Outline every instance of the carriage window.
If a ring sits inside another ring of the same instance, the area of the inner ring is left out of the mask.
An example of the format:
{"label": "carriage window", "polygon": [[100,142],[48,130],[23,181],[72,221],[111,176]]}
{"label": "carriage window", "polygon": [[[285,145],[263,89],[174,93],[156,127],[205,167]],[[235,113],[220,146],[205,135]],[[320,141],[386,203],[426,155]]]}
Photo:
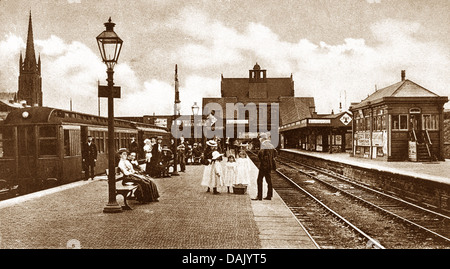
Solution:
{"label": "carriage window", "polygon": [[39,154],[40,156],[47,155],[57,155],[57,139],[56,126],[43,126],[39,127]]}
{"label": "carriage window", "polygon": [[4,128],[0,128],[0,158],[9,158],[14,156],[14,152],[13,133],[13,129],[10,127],[2,127]]}
{"label": "carriage window", "polygon": [[65,156],[70,156],[70,139],[69,130],[64,130],[64,148]]}

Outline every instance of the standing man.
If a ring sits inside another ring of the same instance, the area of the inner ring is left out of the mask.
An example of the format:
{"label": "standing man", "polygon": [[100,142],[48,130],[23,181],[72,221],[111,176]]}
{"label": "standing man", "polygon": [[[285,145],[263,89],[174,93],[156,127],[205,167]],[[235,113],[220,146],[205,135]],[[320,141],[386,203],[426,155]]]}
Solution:
{"label": "standing man", "polygon": [[186,166],[186,155],[187,145],[185,141],[183,136],[181,137],[180,138],[180,142],[178,146],[177,147],[177,159],[178,163],[180,166],[180,170],[181,172],[185,172]]}
{"label": "standing man", "polygon": [[156,140],[158,141],[155,143],[157,144],[153,145],[152,152],[152,157],[150,162],[151,166],[151,170],[150,172],[151,177],[160,177],[161,175],[162,161],[162,136],[158,136]]}
{"label": "standing man", "polygon": [[94,170],[96,162],[97,156],[97,148],[95,144],[93,143],[93,139],[90,135],[87,138],[87,143],[84,144],[82,153],[83,165],[85,173],[85,180],[88,180],[89,178],[94,179]]}
{"label": "standing man", "polygon": [[258,175],[257,180],[257,197],[251,200],[262,200],[263,184],[263,179],[264,177],[268,185],[267,196],[263,199],[267,200],[271,200],[273,193],[271,178],[271,169],[276,170],[275,158],[277,155],[277,151],[271,143],[266,134],[262,133],[260,138],[261,142],[260,149],[258,153],[258,158],[260,162]]}
{"label": "standing man", "polygon": [[130,153],[135,152],[136,154],[136,159],[138,159],[139,152],[139,148],[134,136],[132,136],[131,139],[130,145],[129,147]]}

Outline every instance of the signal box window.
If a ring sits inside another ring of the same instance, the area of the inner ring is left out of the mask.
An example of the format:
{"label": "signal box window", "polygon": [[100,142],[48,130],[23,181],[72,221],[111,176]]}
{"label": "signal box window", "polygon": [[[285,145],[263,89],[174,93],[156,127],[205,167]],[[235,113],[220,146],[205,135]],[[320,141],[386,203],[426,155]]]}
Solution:
{"label": "signal box window", "polygon": [[392,130],[408,130],[408,116],[405,114],[402,114],[398,115],[392,115]]}

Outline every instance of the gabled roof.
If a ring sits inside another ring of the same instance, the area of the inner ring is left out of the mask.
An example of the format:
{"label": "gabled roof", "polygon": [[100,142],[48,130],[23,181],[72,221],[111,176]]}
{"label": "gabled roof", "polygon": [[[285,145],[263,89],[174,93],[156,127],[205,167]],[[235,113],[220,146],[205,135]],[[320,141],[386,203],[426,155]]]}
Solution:
{"label": "gabled roof", "polygon": [[353,107],[361,107],[374,102],[379,101],[386,97],[439,97],[438,95],[419,85],[407,79],[402,81],[401,81],[389,86],[376,91],[363,100],[358,104]]}
{"label": "gabled roof", "polygon": [[314,97],[280,97],[279,109],[280,109],[279,113],[280,117],[280,126],[301,120],[305,118],[312,117],[311,112],[311,108],[315,107]]}

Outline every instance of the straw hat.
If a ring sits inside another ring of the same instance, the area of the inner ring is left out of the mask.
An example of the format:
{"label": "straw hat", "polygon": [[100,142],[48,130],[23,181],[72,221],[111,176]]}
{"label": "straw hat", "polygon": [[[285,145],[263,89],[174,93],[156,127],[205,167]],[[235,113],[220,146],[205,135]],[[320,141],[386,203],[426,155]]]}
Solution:
{"label": "straw hat", "polygon": [[214,151],[212,154],[212,160],[215,160],[220,157],[224,155],[222,153],[221,155],[218,151]]}
{"label": "straw hat", "polygon": [[216,147],[217,146],[217,142],[216,142],[213,140],[209,140],[205,143],[208,145],[212,147]]}
{"label": "straw hat", "polygon": [[127,148],[120,148],[118,151],[118,153],[119,155],[123,153],[124,152],[126,152],[128,155],[129,151]]}

